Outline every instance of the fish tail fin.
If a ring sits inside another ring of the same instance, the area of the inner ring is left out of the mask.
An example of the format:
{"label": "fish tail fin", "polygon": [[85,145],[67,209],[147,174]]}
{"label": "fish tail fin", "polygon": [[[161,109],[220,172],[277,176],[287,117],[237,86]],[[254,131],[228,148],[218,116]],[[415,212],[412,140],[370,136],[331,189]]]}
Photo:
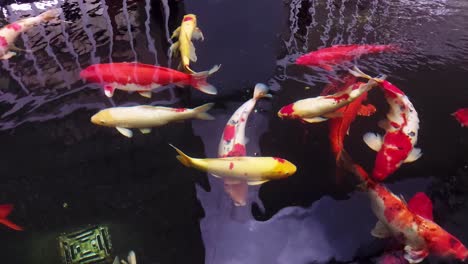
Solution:
{"label": "fish tail fin", "polygon": [[50,21],[58,18],[62,12],[62,9],[60,8],[55,8],[46,11],[39,15],[43,21]]}
{"label": "fish tail fin", "polygon": [[193,110],[195,114],[195,118],[203,120],[214,120],[215,118],[211,115],[207,113],[206,112],[211,109],[214,105],[214,103],[208,103],[203,105],[202,105],[193,109]]}
{"label": "fish tail fin", "polygon": [[189,65],[184,65],[184,69],[190,73],[191,74],[195,74],[198,72],[195,72],[195,71],[191,69]]}
{"label": "fish tail fin", "polygon": [[269,87],[262,83],[258,83],[255,85],[253,98],[255,99],[266,98],[271,98],[272,96],[272,95],[268,93],[269,89]]}
{"label": "fish tail fin", "polygon": [[168,144],[173,148],[174,148],[179,155],[176,156],[176,157],[183,165],[187,167],[191,167],[192,163],[192,158],[187,155],[184,153],[182,151],[171,144]]}
{"label": "fish tail fin", "polygon": [[23,230],[23,228],[15,224],[8,219],[7,218],[13,209],[13,205],[9,204],[4,204],[6,205],[0,205],[0,224],[2,224],[14,230],[21,231]]}
{"label": "fish tail fin", "polygon": [[207,82],[207,78],[214,73],[218,71],[221,65],[215,65],[213,68],[208,71],[201,72],[192,74],[191,85],[195,88],[205,93],[214,95],[218,93],[215,87]]}

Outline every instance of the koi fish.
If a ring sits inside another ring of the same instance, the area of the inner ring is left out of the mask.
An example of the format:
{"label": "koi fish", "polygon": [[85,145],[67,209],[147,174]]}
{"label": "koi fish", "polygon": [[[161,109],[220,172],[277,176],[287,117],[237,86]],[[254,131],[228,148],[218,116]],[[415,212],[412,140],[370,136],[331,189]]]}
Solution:
{"label": "koi fish", "polygon": [[300,57],[296,59],[296,64],[320,67],[328,71],[332,71],[334,66],[347,62],[349,62],[365,54],[372,54],[384,52],[395,52],[400,50],[399,46],[393,45],[366,45],[353,44],[349,45],[336,45],[329,47],[324,48],[311,52]]}
{"label": "koi fish", "polygon": [[13,209],[13,205],[9,204],[2,204],[4,205],[0,205],[0,224],[2,224],[14,230],[18,231],[22,231],[23,229],[23,228],[13,223],[9,220],[7,218]]}
{"label": "koi fish", "polygon": [[283,107],[279,110],[278,115],[280,118],[299,119],[306,122],[311,123],[321,122],[327,120],[328,118],[341,117],[343,113],[337,113],[336,110],[349,104],[374,87],[378,85],[377,81],[371,79],[366,83],[355,83],[340,91],[334,94],[305,99],[297,101],[296,102]]}
{"label": "koi fish", "polygon": [[133,132],[128,128],[137,128],[144,134],[150,133],[152,127],[162,126],[171,122],[195,118],[205,120],[212,120],[215,118],[207,113],[206,113],[215,103],[209,103],[192,109],[184,108],[174,108],[157,106],[143,105],[128,107],[118,107],[108,108],[100,111],[91,117],[91,122],[97,125],[110,127],[114,127],[123,135],[130,138],[133,136]]}
{"label": "koi fish", "polygon": [[110,63],[106,64],[96,64],[88,67],[80,72],[80,77],[90,82],[99,83],[103,86],[106,96],[112,97],[116,89],[128,91],[135,91],[144,97],[151,98],[151,90],[170,84],[174,84],[178,86],[189,85],[207,94],[217,94],[216,88],[206,81],[207,77],[218,71],[221,66],[214,66],[211,70],[192,74],[188,74],[164,67],[138,63]]}
{"label": "koi fish", "polygon": [[20,34],[42,23],[57,19],[61,13],[63,9],[55,8],[44,12],[34,17],[30,17],[21,19],[13,23],[9,24],[5,26],[0,29],[0,59],[9,59],[17,54],[10,50],[22,50],[14,45],[15,40],[17,39]]}
{"label": "koi fish", "polygon": [[[366,133],[363,138],[364,142],[373,150],[377,152],[374,169],[372,175],[377,180],[382,181],[397,170],[402,164],[415,161],[421,157],[421,149],[414,147],[417,141],[419,126],[419,120],[417,112],[407,96],[398,88],[386,80],[379,80],[377,77],[372,79],[378,81],[383,88],[385,97],[390,107],[386,120],[380,121],[379,126],[386,131],[383,139],[380,135],[373,133]],[[352,72],[356,77],[372,78],[355,67]]]}
{"label": "koi fish", "polygon": [[468,108],[462,108],[453,113],[452,114],[461,125],[463,127],[468,127]]}
{"label": "koi fish", "polygon": [[430,254],[432,254],[443,257],[453,257],[463,261],[468,258],[468,251],[464,245],[455,237],[446,231],[432,220],[432,203],[428,197],[424,194],[416,194],[407,205],[403,197],[398,197],[382,185],[377,183],[370,179],[366,171],[360,166],[351,162],[348,154],[343,151],[342,160],[351,171],[362,180],[371,202],[371,208],[379,221],[370,233],[377,238],[382,238],[393,237],[403,244],[405,253],[404,258],[411,263],[419,263]]}
{"label": "koi fish", "polygon": [[[331,118],[329,121],[329,137],[331,148],[338,166],[340,157],[344,147],[344,138],[349,133],[350,125],[355,119],[357,115],[364,116],[369,116],[375,113],[376,109],[374,105],[370,104],[366,105],[362,104],[367,98],[367,92],[365,92],[349,104],[335,111],[341,114],[341,117]],[[344,86],[345,88],[357,83],[357,78],[352,75],[348,75],[343,78],[342,84],[332,83],[325,88],[322,94],[326,94],[333,90],[342,90]],[[358,85],[362,85],[365,83],[358,83]],[[337,170],[337,175],[340,173]]]}
{"label": "koi fish", "polygon": [[[255,85],[253,97],[238,108],[229,120],[226,125],[222,135],[218,150],[218,157],[222,158],[227,157],[235,157],[246,156],[246,146],[247,140],[245,136],[245,129],[248,118],[256,103],[261,98],[272,98],[272,95],[268,93],[269,88],[263,84],[259,83]],[[230,196],[236,206],[242,206],[246,205],[247,191],[247,185],[245,181],[242,181],[225,178],[224,183],[225,190]]]}
{"label": "koi fish", "polygon": [[191,40],[194,39],[203,41],[204,37],[201,30],[197,26],[197,17],[193,14],[189,14],[184,16],[181,25],[172,34],[171,38],[175,38],[178,37],[178,41],[174,42],[171,46],[169,50],[170,52],[170,56],[178,50],[179,50],[181,57],[183,67],[188,71],[192,73],[196,73],[189,68],[190,61],[197,62],[197,57],[195,52],[195,48]]}
{"label": "koi fish", "polygon": [[174,146],[170,144],[178,153],[177,159],[185,166],[194,168],[198,170],[207,172],[211,174],[215,177],[224,178],[224,177],[246,181],[248,185],[259,185],[271,180],[274,180],[286,178],[292,175],[296,172],[296,166],[290,162],[284,159],[275,157],[236,157],[214,158],[193,158],[188,156]]}

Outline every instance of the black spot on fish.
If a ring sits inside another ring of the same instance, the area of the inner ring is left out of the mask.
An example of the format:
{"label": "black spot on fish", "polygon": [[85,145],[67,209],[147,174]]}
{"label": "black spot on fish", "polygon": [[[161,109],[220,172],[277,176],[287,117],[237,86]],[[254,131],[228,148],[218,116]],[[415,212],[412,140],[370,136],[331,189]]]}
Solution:
{"label": "black spot on fish", "polygon": [[413,131],[412,131],[409,133],[407,134],[411,137],[413,137],[417,134]]}

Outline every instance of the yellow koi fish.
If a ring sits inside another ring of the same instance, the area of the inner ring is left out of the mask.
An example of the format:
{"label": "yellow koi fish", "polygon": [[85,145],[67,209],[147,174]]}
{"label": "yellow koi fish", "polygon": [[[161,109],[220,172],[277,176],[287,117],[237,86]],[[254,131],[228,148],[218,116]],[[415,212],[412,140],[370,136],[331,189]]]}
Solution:
{"label": "yellow koi fish", "polygon": [[184,15],[181,26],[176,29],[173,33],[171,37],[172,38],[178,37],[178,41],[172,44],[170,48],[170,57],[175,51],[179,50],[182,62],[182,66],[189,72],[194,73],[194,71],[189,68],[190,61],[197,62],[197,57],[195,52],[195,48],[191,40],[193,39],[200,40],[198,39],[204,40],[204,37],[201,31],[197,26],[197,17],[193,14]]}
{"label": "yellow koi fish", "polygon": [[215,103],[209,103],[192,109],[184,108],[175,108],[156,106],[143,105],[128,107],[118,107],[108,108],[100,111],[91,117],[91,122],[97,125],[111,127],[115,127],[120,133],[129,138],[133,136],[132,131],[128,128],[138,128],[144,134],[151,133],[151,127],[161,126],[171,122],[195,118],[205,120],[212,120],[215,118],[207,113],[206,113]]}
{"label": "yellow koi fish", "polygon": [[241,157],[211,158],[206,158],[202,159],[189,157],[180,150],[171,144],[170,146],[176,150],[178,154],[177,158],[181,163],[187,167],[191,167],[196,169],[210,173],[216,177],[236,179],[246,181],[248,185],[259,185],[271,180],[275,180],[289,177],[296,172],[296,166],[290,162],[284,159],[275,157],[249,157],[245,156]]}

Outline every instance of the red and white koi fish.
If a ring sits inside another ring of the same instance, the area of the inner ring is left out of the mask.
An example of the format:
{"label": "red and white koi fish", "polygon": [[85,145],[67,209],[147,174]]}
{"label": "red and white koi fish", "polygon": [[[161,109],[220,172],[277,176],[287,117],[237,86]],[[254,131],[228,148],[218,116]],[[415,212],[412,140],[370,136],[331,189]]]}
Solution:
{"label": "red and white koi fish", "polygon": [[461,125],[463,127],[468,127],[468,108],[463,108],[458,110],[452,114]]}
{"label": "red and white koi fish", "polygon": [[192,109],[184,108],[174,108],[157,106],[143,105],[128,107],[118,107],[108,108],[100,111],[91,117],[91,122],[97,125],[110,127],[114,127],[123,135],[130,138],[133,136],[133,132],[128,128],[138,128],[144,134],[150,133],[152,127],[156,127],[165,125],[171,122],[184,120],[194,118],[205,120],[212,120],[215,118],[207,113],[206,113],[215,103],[209,103]]}
{"label": "red and white koi fish", "polygon": [[179,86],[190,85],[203,92],[209,94],[217,94],[216,88],[206,81],[209,76],[219,70],[219,66],[214,66],[211,70],[192,74],[188,74],[168,68],[140,63],[110,63],[106,64],[98,64],[92,65],[81,71],[80,76],[87,81],[97,83],[103,85],[106,96],[112,97],[116,89],[127,91],[135,91],[144,97],[151,98],[151,90],[170,84],[174,84]]}
{"label": "red and white koi fish", "polygon": [[[263,84],[259,83],[255,85],[253,97],[238,108],[229,120],[226,125],[222,135],[218,150],[218,157],[222,158],[227,157],[235,157],[246,156],[246,146],[247,140],[245,136],[245,129],[248,118],[259,98],[270,98],[272,95],[268,93],[269,88]],[[225,190],[230,196],[236,206],[245,206],[247,197],[247,183],[244,181],[230,179],[226,178],[224,181]]]}
{"label": "red and white koi fish", "polygon": [[13,209],[13,205],[9,204],[2,204],[4,205],[0,205],[0,224],[2,224],[14,230],[18,231],[22,231],[23,229],[23,228],[13,223],[8,219],[7,218]]}
{"label": "red and white koi fish", "polygon": [[340,64],[351,61],[365,54],[372,54],[384,52],[393,52],[401,50],[398,46],[394,45],[366,45],[352,44],[350,45],[336,45],[320,49],[301,56],[296,60],[296,64],[320,67],[328,71],[333,70],[333,67]]}
{"label": "red and white koi fish", "polygon": [[336,110],[349,104],[374,87],[378,85],[377,81],[371,79],[366,83],[355,83],[340,91],[334,94],[300,100],[281,108],[277,115],[281,118],[298,119],[310,123],[322,122],[328,119],[328,118],[341,117],[342,113],[337,113]]}
{"label": "red and white koi fish", "polygon": [[8,59],[16,55],[16,53],[10,50],[21,50],[14,45],[14,43],[17,38],[21,33],[26,31],[37,25],[41,24],[41,23],[57,19],[63,10],[59,8],[46,11],[37,16],[33,17],[23,18],[0,29],[0,59]]}
{"label": "red and white koi fish", "polygon": [[183,67],[188,71],[192,73],[196,73],[189,67],[190,61],[197,62],[197,57],[195,52],[195,48],[191,40],[194,39],[199,39],[204,40],[204,37],[201,31],[197,26],[197,17],[193,14],[184,15],[181,25],[174,31],[171,37],[172,38],[178,37],[178,41],[173,43],[170,48],[170,56],[179,49],[181,57]]}
{"label": "red and white koi fish", "polygon": [[380,80],[377,78],[372,78],[355,67],[353,73],[356,77],[371,78],[379,82],[383,89],[387,101],[390,107],[386,120],[381,121],[378,125],[386,131],[384,138],[379,135],[372,133],[366,133],[363,138],[365,143],[372,149],[377,152],[374,169],[372,175],[377,180],[382,181],[397,170],[403,163],[412,162],[420,158],[422,154],[420,149],[414,147],[417,142],[419,126],[419,120],[417,112],[407,96],[398,88],[386,80]]}
{"label": "red and white koi fish", "polygon": [[342,159],[346,167],[363,181],[363,186],[367,190],[371,203],[371,207],[374,213],[379,220],[371,232],[372,235],[379,238],[393,237],[403,244],[405,253],[404,258],[411,263],[419,263],[430,254],[432,254],[443,257],[452,257],[463,261],[468,258],[468,250],[459,240],[432,221],[432,204],[425,194],[417,194],[407,206],[403,198],[397,196],[391,192],[384,186],[373,181],[362,167],[352,162],[348,154],[343,151]]}
{"label": "red and white koi fish", "polygon": [[[336,160],[337,166],[339,163],[340,157],[344,147],[344,139],[349,132],[350,126],[355,119],[357,115],[364,116],[369,116],[375,113],[376,109],[372,104],[364,105],[363,103],[367,98],[367,92],[365,92],[349,104],[335,111],[341,114],[341,116],[329,119],[329,137],[331,148]],[[341,84],[333,82],[325,88],[322,94],[327,94],[333,91],[341,90],[354,84],[362,85],[365,83],[357,83],[357,77],[351,75],[346,75],[343,79]]]}

